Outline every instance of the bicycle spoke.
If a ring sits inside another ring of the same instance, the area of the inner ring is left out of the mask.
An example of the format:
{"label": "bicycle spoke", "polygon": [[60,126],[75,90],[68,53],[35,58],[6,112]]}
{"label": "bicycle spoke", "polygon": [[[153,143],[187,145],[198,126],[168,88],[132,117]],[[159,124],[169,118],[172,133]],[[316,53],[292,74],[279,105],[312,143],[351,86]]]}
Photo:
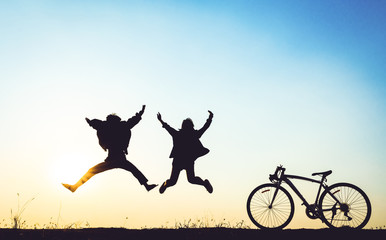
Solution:
{"label": "bicycle spoke", "polygon": [[[283,190],[279,189],[272,184],[268,184],[256,189],[250,196],[248,202],[248,213],[251,219],[257,226],[265,228],[280,228],[285,225],[287,225],[292,218],[293,214],[293,204],[287,195],[289,193],[284,193]],[[277,193],[274,200],[273,198],[276,191]]]}
{"label": "bicycle spoke", "polygon": [[348,226],[354,228],[362,228],[367,222],[370,216],[371,207],[366,195],[361,190],[352,184],[342,183],[333,185],[330,189],[322,194],[320,201],[323,216],[325,220],[327,225],[331,227],[341,227]]}

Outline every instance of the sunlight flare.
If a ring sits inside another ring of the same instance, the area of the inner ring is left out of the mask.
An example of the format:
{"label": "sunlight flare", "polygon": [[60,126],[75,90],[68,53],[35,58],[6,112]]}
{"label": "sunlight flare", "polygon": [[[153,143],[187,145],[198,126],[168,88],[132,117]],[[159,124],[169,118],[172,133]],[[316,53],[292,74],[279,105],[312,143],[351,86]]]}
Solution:
{"label": "sunlight flare", "polygon": [[55,183],[67,183],[72,184],[79,180],[79,178],[90,168],[89,164],[91,160],[87,157],[81,154],[77,153],[67,153],[60,156],[54,161],[53,170],[53,176]]}

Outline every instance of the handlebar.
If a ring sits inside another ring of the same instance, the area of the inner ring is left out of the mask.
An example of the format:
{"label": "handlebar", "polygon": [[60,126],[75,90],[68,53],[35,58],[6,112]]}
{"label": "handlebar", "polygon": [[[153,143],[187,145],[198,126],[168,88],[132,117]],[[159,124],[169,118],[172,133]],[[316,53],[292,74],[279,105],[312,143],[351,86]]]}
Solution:
{"label": "handlebar", "polygon": [[286,169],[281,165],[279,165],[276,169],[274,173],[275,174],[270,174],[269,176],[269,180],[272,182],[279,181],[283,175]]}

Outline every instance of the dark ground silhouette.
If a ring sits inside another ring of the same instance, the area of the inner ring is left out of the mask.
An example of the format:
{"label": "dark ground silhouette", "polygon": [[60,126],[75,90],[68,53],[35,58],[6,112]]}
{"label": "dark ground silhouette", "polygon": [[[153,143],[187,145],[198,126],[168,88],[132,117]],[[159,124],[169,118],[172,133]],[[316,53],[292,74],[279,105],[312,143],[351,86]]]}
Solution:
{"label": "dark ground silhouette", "polygon": [[99,240],[106,239],[113,240],[126,239],[144,240],[150,239],[183,240],[238,240],[249,239],[253,240],[284,239],[284,240],[291,239],[297,240],[310,239],[321,239],[325,240],[342,239],[385,239],[386,235],[386,230],[360,230],[344,229],[340,230],[326,229],[316,229],[318,230],[308,229],[267,231],[252,229],[217,228],[177,229],[152,229],[136,230],[117,228],[89,228],[85,229],[63,229],[43,230],[44,229],[35,230],[0,229],[0,239],[9,240],[36,240],[40,239],[49,240]]}

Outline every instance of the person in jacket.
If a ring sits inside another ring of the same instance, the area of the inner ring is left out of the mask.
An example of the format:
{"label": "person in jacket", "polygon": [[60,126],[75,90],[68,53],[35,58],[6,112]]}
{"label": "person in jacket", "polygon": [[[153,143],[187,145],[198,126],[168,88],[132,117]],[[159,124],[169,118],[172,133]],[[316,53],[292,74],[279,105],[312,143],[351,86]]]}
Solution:
{"label": "person in jacket", "polygon": [[61,183],[63,186],[72,192],[74,192],[82,185],[95,175],[102,172],[116,168],[120,168],[131,172],[137,179],[141,185],[143,185],[149,191],[158,185],[152,184],[147,184],[148,180],[131,162],[126,159],[127,151],[131,135],[131,129],[140,121],[145,109],[145,105],[143,105],[142,110],[137,113],[131,118],[126,121],[121,121],[120,117],[114,114],[107,115],[106,121],[96,119],[90,120],[86,118],[87,123],[96,130],[100,146],[106,151],[108,151],[108,157],[102,162],[89,169],[88,172],[81,177],[78,182],[73,185]]}
{"label": "person in jacket", "polygon": [[200,139],[204,132],[208,129],[211,124],[213,116],[213,112],[209,111],[209,117],[203,127],[198,130],[194,129],[193,121],[189,118],[183,120],[181,129],[176,130],[163,121],[160,113],[157,114],[157,118],[161,123],[163,128],[165,128],[172,137],[173,141],[173,147],[169,157],[173,158],[171,175],[170,178],[163,183],[159,190],[161,194],[169,187],[175,185],[182,170],[186,170],[187,178],[190,183],[204,186],[209,193],[213,193],[213,188],[208,179],[204,180],[195,175],[194,164],[196,159],[209,153],[209,150],[202,145]]}

